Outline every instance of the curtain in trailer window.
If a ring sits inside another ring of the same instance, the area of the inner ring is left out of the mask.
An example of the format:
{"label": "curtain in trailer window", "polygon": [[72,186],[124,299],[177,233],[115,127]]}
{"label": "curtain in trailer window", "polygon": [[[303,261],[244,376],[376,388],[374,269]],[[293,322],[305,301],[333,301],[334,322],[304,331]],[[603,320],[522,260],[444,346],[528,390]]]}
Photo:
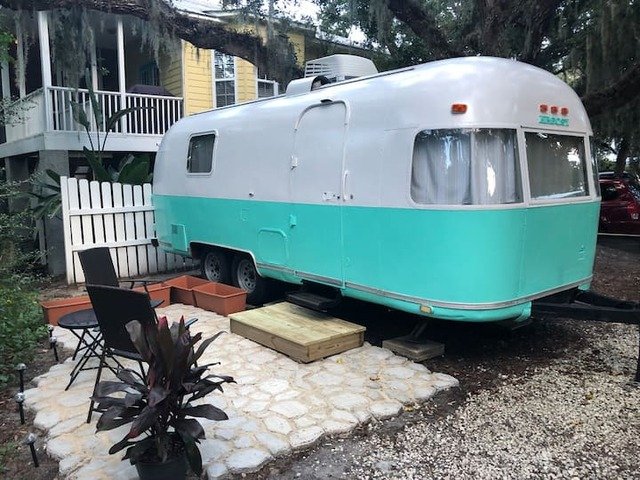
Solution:
{"label": "curtain in trailer window", "polygon": [[494,129],[476,130],[472,135],[471,153],[472,157],[472,196],[474,204],[504,204],[522,202],[521,184],[519,172],[519,161],[517,147],[516,130]]}
{"label": "curtain in trailer window", "polygon": [[415,202],[427,204],[462,205],[471,203],[470,178],[470,133],[464,133],[458,130],[425,130],[418,134],[415,141],[413,157],[413,166],[411,186],[411,195]]}
{"label": "curtain in trailer window", "polygon": [[417,135],[414,146],[411,192],[414,202],[425,204],[454,205],[485,204],[504,204],[522,201],[516,131],[503,129],[472,129],[467,130],[424,130]]}
{"label": "curtain in trailer window", "polygon": [[526,149],[532,199],[555,199],[586,196],[588,193],[584,141],[583,137],[538,133],[526,133]]}

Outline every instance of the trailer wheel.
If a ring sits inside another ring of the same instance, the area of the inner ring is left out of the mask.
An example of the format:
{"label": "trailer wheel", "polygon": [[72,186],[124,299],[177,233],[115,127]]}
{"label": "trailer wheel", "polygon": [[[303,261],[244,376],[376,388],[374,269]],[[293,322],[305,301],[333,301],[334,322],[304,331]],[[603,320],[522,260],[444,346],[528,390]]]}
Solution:
{"label": "trailer wheel", "polygon": [[268,284],[266,279],[259,275],[251,258],[245,255],[237,255],[234,259],[232,267],[232,280],[233,284],[247,292],[247,303],[254,305],[263,304],[267,297]]}
{"label": "trailer wheel", "polygon": [[229,255],[220,249],[208,249],[201,262],[203,276],[209,280],[209,281],[228,284],[231,278]]}

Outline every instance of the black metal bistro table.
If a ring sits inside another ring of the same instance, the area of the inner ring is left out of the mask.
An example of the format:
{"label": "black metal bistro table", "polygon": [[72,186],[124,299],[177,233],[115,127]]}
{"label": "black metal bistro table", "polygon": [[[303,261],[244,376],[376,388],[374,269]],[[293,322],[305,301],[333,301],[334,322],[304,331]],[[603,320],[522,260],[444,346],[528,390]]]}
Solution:
{"label": "black metal bistro table", "polygon": [[78,338],[78,344],[72,357],[75,361],[77,355],[82,354],[70,374],[70,379],[65,389],[67,391],[81,371],[96,369],[98,367],[86,367],[88,360],[92,357],[99,358],[102,339],[98,328],[99,326],[95,313],[93,309],[86,309],[67,314],[61,317],[58,322],[59,327],[67,329]]}

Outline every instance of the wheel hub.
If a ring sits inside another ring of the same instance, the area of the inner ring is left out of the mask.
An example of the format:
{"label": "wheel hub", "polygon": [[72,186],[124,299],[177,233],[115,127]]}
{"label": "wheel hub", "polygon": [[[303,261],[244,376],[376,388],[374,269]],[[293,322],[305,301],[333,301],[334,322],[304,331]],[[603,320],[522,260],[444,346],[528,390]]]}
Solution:
{"label": "wheel hub", "polygon": [[222,267],[218,258],[214,255],[209,255],[206,256],[204,264],[205,264],[205,274],[208,279],[212,281],[218,281],[221,276]]}
{"label": "wheel hub", "polygon": [[256,287],[256,272],[252,262],[246,259],[240,261],[237,269],[238,283],[241,288],[251,293]]}

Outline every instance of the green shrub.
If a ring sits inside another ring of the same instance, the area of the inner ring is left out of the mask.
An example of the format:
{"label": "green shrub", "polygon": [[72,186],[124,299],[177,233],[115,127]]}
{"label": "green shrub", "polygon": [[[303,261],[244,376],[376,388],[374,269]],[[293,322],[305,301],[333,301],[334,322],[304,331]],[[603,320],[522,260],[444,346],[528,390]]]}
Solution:
{"label": "green shrub", "polygon": [[16,274],[30,276],[34,271],[40,258],[40,253],[34,249],[35,230],[35,220],[32,210],[12,211],[8,208],[11,200],[24,200],[26,194],[21,190],[26,182],[6,182],[6,170],[0,167],[0,280],[6,284],[6,280]]}
{"label": "green shrub", "polygon": [[47,335],[47,328],[43,321],[41,310],[38,303],[36,292],[31,289],[28,284],[24,284],[17,279],[11,283],[0,282],[0,387],[5,386],[12,378],[15,365],[21,362],[28,363],[33,357],[38,341]]}

